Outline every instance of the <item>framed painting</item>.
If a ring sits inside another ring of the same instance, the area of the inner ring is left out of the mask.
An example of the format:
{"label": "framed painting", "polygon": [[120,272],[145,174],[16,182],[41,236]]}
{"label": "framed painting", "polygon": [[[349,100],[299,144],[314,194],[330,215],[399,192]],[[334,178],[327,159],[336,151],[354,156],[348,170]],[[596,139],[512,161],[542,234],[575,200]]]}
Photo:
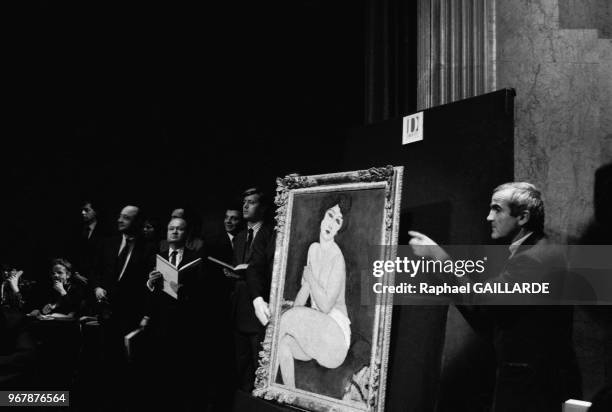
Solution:
{"label": "framed painting", "polygon": [[[390,293],[380,296],[374,305],[362,303],[362,276],[367,273],[372,246],[397,244],[403,167],[389,166],[351,172],[306,176],[291,175],[277,179],[276,211],[277,235],[270,300],[271,318],[267,327],[253,395],[311,411],[383,411],[392,309]],[[378,248],[380,254],[392,254],[394,248]],[[378,256],[379,259],[394,259],[394,256]]]}

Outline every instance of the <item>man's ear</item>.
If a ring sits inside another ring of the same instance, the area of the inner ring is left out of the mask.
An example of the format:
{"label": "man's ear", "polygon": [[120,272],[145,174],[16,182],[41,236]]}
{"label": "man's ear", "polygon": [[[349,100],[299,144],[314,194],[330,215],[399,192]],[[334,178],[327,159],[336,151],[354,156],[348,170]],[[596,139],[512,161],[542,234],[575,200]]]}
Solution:
{"label": "man's ear", "polygon": [[523,227],[529,222],[530,218],[530,211],[528,210],[524,210],[520,212],[517,218],[518,218],[518,222],[519,226]]}

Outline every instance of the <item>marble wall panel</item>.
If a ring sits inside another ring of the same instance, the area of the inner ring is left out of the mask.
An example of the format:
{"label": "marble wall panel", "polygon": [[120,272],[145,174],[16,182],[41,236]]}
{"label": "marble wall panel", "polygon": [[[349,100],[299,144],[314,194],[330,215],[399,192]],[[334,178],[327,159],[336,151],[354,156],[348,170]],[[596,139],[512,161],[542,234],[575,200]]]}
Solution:
{"label": "marble wall panel", "polygon": [[515,179],[532,181],[543,188],[546,201],[547,217],[546,224],[548,231],[560,239],[577,237],[592,215],[592,194],[594,170],[610,158],[610,103],[612,92],[609,54],[610,42],[600,38],[597,29],[562,29],[559,25],[559,0],[506,0],[497,2],[497,53],[496,68],[497,88],[510,87],[516,88]]}
{"label": "marble wall panel", "polygon": [[601,124],[601,135],[603,136],[602,149],[602,162],[607,163],[612,162],[612,75],[609,73],[612,73],[612,40],[606,39],[600,39],[599,44],[601,60],[599,78],[602,79],[603,97]]}
{"label": "marble wall panel", "polygon": [[609,0],[559,0],[559,20],[561,28],[566,28],[583,29],[594,28],[598,29],[602,38],[612,38],[612,2]]}

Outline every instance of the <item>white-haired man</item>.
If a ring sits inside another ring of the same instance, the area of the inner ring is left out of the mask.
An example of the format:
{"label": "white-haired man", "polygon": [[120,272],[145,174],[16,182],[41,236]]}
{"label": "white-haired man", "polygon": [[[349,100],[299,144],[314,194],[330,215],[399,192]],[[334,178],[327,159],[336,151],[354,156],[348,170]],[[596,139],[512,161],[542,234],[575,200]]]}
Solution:
{"label": "white-haired man", "polygon": [[[572,309],[564,306],[517,306],[464,306],[459,308],[467,320],[486,336],[490,336],[495,350],[497,374],[492,410],[517,411],[557,411],[564,400],[576,394],[574,374],[576,370],[571,341]],[[501,283],[534,282],[549,280],[563,281],[563,273],[558,270],[566,265],[564,258],[550,243],[544,233],[544,205],[540,191],[532,184],[525,182],[513,182],[500,185],[493,190],[487,220],[491,226],[491,239],[508,245],[508,258],[499,274],[488,281]],[[411,242],[415,254],[439,260],[451,259],[445,251],[426,235],[410,230]]]}

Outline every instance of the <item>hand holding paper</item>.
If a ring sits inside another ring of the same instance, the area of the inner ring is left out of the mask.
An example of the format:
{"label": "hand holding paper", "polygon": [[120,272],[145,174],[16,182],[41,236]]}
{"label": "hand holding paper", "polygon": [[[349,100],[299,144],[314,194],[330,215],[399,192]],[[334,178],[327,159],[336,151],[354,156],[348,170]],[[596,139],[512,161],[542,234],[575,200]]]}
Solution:
{"label": "hand holding paper", "polygon": [[156,270],[154,270],[149,273],[149,276],[147,282],[147,288],[152,291],[156,288],[159,287],[161,281],[162,283],[163,279],[163,274]]}
{"label": "hand holding paper", "polygon": [[178,291],[180,287],[179,278],[179,274],[187,270],[195,268],[202,262],[202,258],[198,258],[178,268],[177,268],[161,256],[157,254],[156,263],[156,267],[155,271],[151,272],[150,277],[154,277],[158,279],[157,275],[153,272],[159,272],[163,279],[162,290],[175,299],[178,299]]}

